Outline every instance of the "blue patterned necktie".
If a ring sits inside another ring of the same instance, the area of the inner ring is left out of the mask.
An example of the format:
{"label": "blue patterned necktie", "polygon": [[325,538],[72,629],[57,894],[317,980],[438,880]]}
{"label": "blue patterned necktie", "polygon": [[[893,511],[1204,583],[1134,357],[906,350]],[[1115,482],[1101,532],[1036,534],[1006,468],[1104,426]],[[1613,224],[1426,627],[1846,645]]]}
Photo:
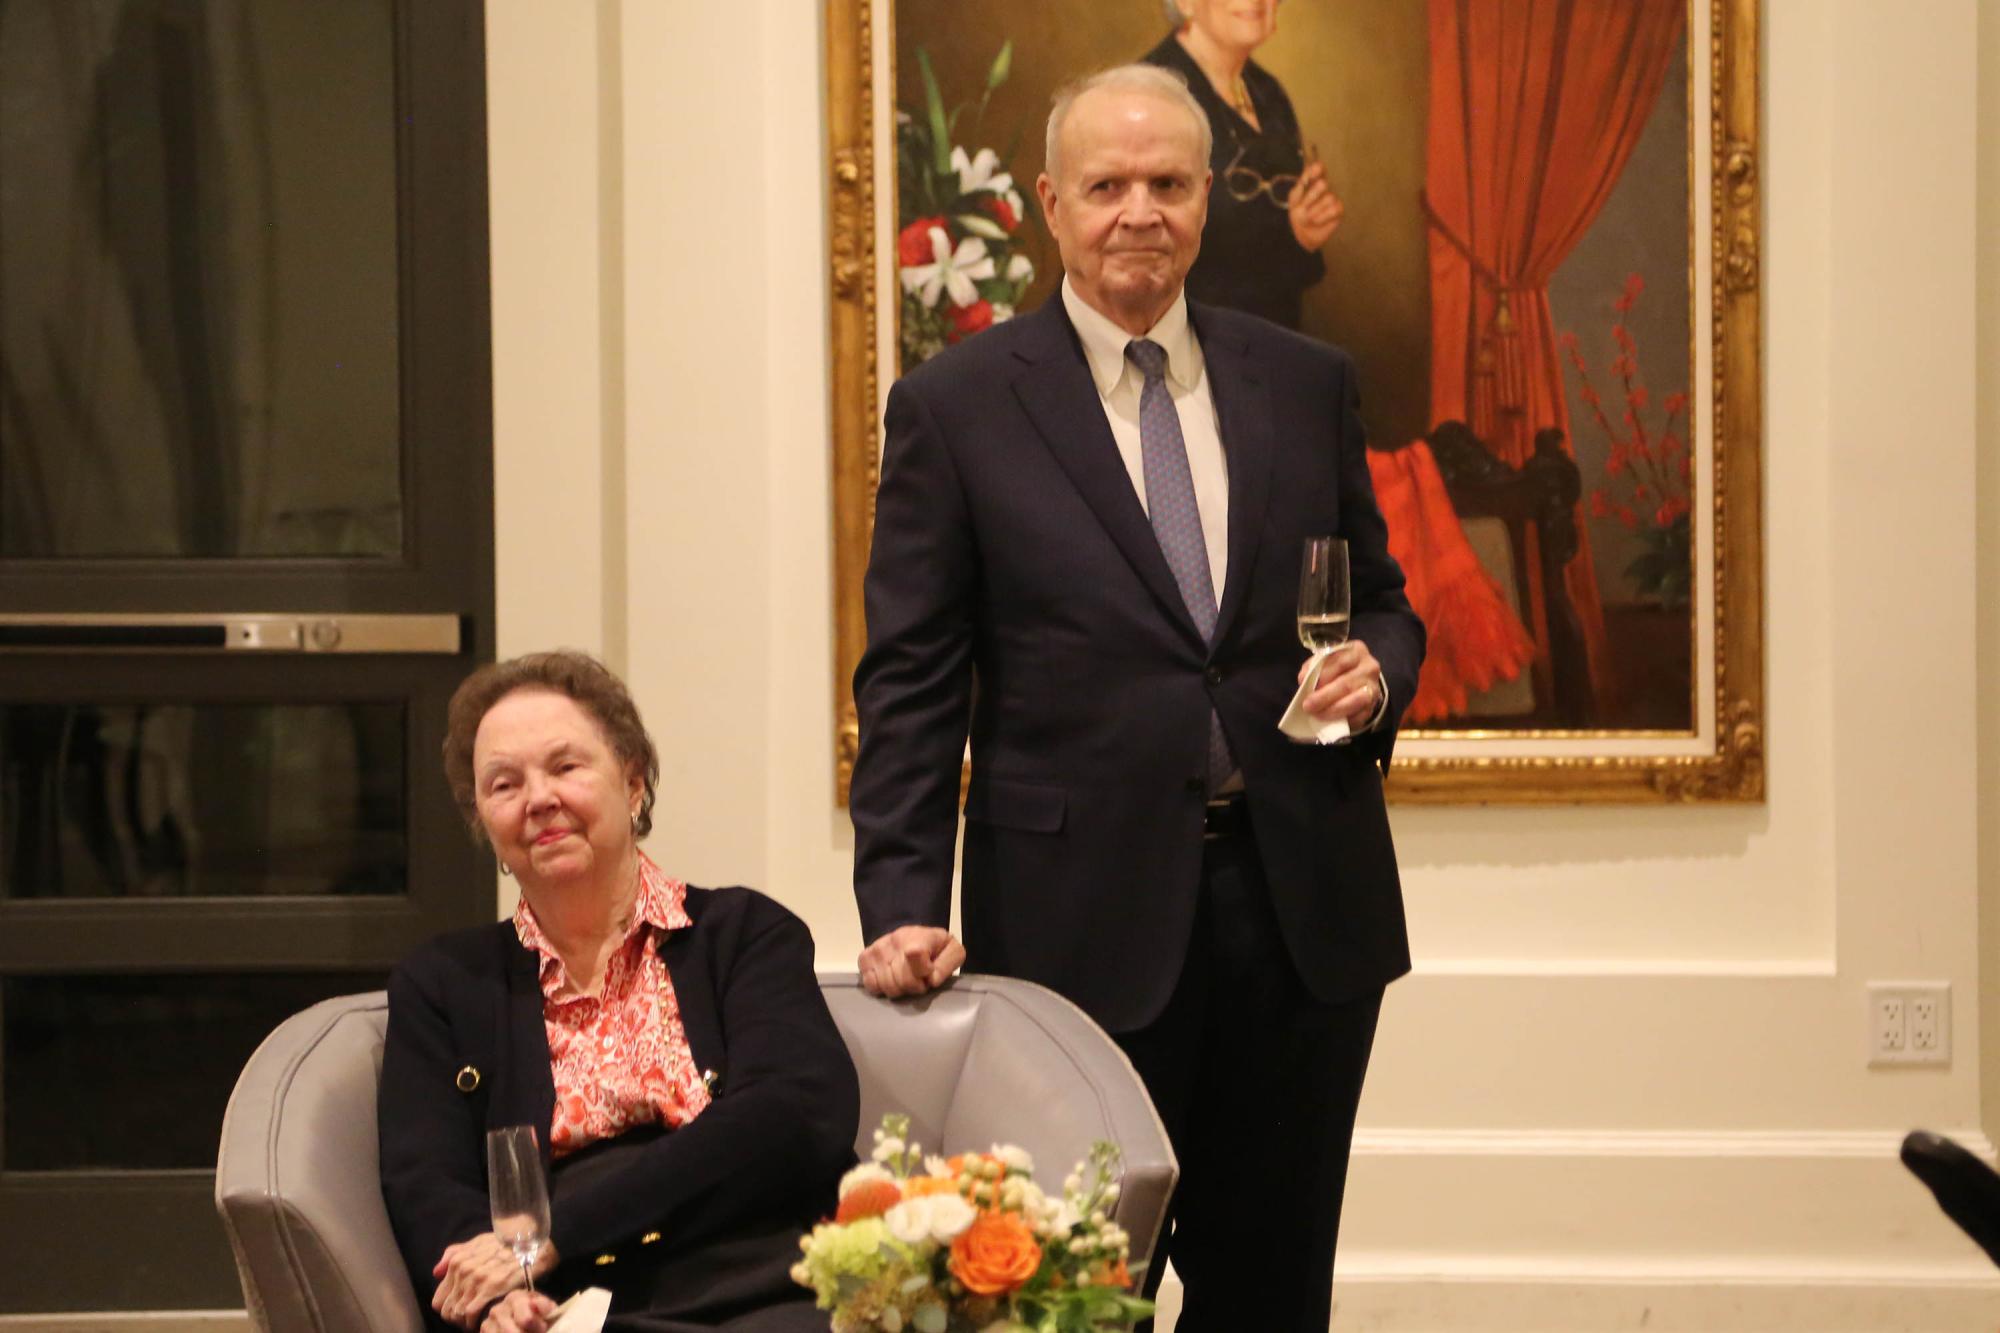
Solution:
{"label": "blue patterned necktie", "polygon": [[[1143,476],[1148,517],[1187,608],[1204,642],[1211,641],[1218,616],[1217,598],[1178,411],[1165,382],[1166,350],[1151,340],[1129,341],[1124,354],[1143,375],[1139,414]],[[1212,710],[1208,748],[1208,789],[1212,794],[1235,768],[1218,718]]]}

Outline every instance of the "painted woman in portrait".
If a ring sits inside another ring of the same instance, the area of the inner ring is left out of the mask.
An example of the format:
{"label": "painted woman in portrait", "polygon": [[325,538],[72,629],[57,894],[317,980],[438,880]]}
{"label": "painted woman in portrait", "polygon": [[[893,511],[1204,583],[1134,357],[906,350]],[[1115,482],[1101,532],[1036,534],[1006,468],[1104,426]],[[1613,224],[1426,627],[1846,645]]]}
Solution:
{"label": "painted woman in portrait", "polygon": [[1323,165],[1306,149],[1292,103],[1279,81],[1251,59],[1252,53],[1275,32],[1279,0],[1162,0],[1174,30],[1141,59],[1181,73],[1208,116],[1214,134],[1211,161],[1214,177],[1201,253],[1186,281],[1191,299],[1247,311],[1294,329],[1299,328],[1304,291],[1324,278],[1326,267],[1320,252],[1340,223],[1344,206],[1328,184]]}

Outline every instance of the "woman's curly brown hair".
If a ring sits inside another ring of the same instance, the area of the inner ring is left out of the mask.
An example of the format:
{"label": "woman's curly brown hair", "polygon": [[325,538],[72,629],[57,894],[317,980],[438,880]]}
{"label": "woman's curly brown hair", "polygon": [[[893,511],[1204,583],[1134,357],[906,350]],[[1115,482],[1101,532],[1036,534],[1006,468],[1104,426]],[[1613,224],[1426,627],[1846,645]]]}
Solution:
{"label": "woman's curly brown hair", "polygon": [[450,700],[442,751],[444,771],[453,797],[476,843],[487,844],[477,810],[473,762],[474,742],[479,725],[488,711],[504,697],[523,689],[544,690],[564,695],[579,705],[594,719],[625,769],[642,776],[643,794],[633,827],[636,838],[650,834],[659,764],[657,752],[626,686],[614,673],[590,655],[569,649],[525,655],[479,667],[461,683]]}

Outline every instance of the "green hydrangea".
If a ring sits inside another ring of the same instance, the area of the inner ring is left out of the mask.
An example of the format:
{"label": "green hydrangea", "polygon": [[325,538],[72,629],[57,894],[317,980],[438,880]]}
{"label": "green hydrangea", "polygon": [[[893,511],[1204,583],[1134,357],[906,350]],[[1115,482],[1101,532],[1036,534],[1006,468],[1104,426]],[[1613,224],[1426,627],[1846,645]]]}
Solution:
{"label": "green hydrangea", "polygon": [[867,1218],[843,1225],[819,1224],[805,1240],[802,1264],[820,1308],[829,1308],[856,1288],[876,1282],[897,1269],[906,1268],[913,1257],[908,1248],[896,1241],[880,1218]]}

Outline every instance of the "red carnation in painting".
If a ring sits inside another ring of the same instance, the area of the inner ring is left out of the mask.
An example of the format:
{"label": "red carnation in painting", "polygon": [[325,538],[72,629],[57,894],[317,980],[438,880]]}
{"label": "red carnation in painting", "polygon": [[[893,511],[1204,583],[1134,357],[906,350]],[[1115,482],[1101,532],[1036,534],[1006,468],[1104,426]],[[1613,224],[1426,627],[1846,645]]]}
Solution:
{"label": "red carnation in painting", "polygon": [[948,342],[956,343],[991,326],[994,321],[994,313],[990,301],[981,299],[968,306],[951,308],[948,314],[954,329],[947,337]]}
{"label": "red carnation in painting", "polygon": [[944,229],[946,225],[944,216],[919,217],[900,232],[898,238],[899,264],[905,267],[928,264],[934,261],[934,253],[930,233],[933,228]]}
{"label": "red carnation in painting", "polygon": [[982,206],[1005,232],[1011,234],[1019,228],[1020,220],[1013,208],[1005,198],[999,195],[988,194],[982,202]]}

